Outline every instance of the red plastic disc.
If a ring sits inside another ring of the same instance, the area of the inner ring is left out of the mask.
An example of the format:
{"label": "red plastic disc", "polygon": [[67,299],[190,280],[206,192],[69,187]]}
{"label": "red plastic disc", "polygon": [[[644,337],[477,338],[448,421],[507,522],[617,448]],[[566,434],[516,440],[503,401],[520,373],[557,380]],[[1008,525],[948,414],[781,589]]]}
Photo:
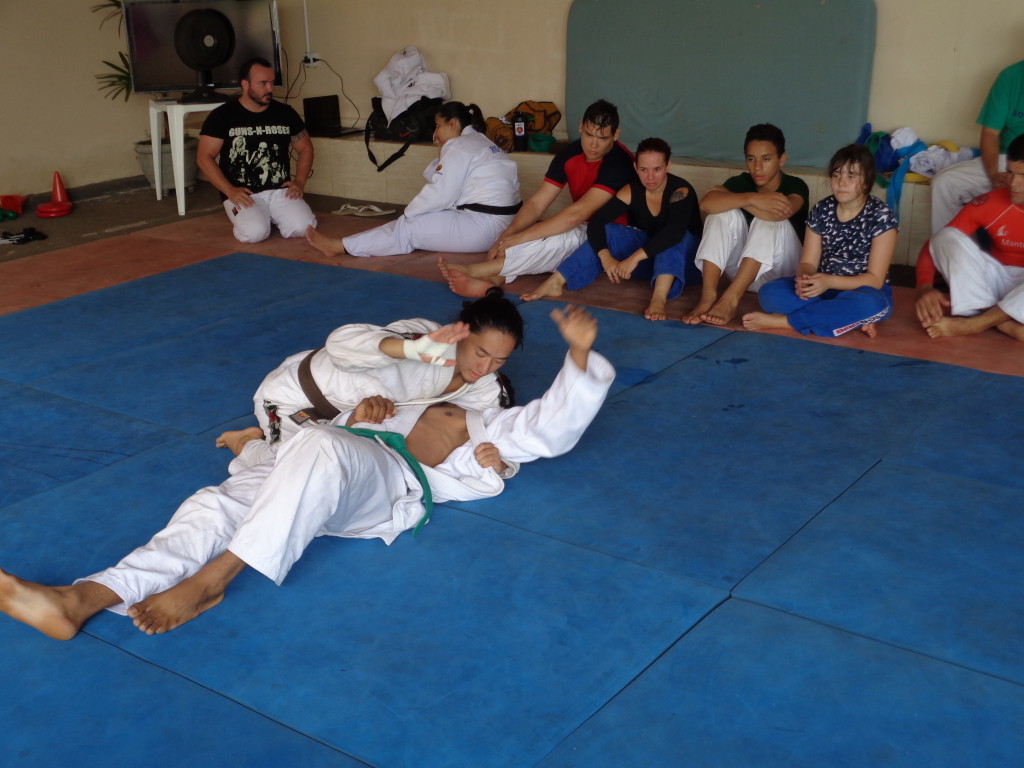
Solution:
{"label": "red plastic disc", "polygon": [[52,202],[48,203],[41,203],[36,208],[36,215],[45,218],[51,218],[63,216],[70,213],[73,206],[70,202],[64,203],[57,203]]}

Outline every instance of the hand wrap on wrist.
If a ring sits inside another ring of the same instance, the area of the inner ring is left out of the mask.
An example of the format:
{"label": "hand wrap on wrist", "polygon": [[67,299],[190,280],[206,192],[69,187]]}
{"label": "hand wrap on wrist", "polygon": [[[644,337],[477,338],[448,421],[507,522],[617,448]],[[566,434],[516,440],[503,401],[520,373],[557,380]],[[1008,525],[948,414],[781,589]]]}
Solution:
{"label": "hand wrap on wrist", "polygon": [[423,361],[425,356],[431,364],[443,366],[447,360],[444,356],[448,349],[449,344],[432,340],[426,334],[416,339],[406,339],[403,343],[403,353],[407,359]]}

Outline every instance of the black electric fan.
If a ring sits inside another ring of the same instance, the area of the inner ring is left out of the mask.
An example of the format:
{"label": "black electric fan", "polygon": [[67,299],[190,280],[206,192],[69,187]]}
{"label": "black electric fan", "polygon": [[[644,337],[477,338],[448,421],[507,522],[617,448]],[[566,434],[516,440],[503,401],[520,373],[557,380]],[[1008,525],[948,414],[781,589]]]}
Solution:
{"label": "black electric fan", "polygon": [[235,33],[231,22],[223,13],[212,9],[201,9],[188,12],[179,19],[175,27],[174,42],[176,51],[181,60],[197,73],[197,88],[180,99],[180,103],[212,103],[228,101],[228,97],[214,90],[212,70],[228,61],[234,52],[235,44]]}

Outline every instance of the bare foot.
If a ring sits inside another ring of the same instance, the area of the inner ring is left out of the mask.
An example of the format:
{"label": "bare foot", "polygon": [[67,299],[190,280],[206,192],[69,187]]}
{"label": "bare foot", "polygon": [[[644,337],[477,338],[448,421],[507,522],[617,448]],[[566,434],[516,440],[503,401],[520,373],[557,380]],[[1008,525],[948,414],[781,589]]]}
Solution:
{"label": "bare foot", "polygon": [[440,273],[441,272],[442,276],[452,290],[452,273],[454,268],[450,269],[442,257],[439,257],[437,262]]}
{"label": "bare foot", "polygon": [[981,315],[971,317],[951,316],[945,316],[931,325],[924,328],[931,338],[972,335],[980,332],[989,326],[977,322]]}
{"label": "bare foot", "polygon": [[0,569],[0,611],[54,639],[69,640],[75,636],[86,619],[103,608],[117,603],[120,599],[107,588],[91,582],[85,582],[79,585],[51,587],[20,579]]}
{"label": "bare foot", "polygon": [[654,321],[666,320],[666,303],[664,299],[652,299],[649,305],[644,312],[644,317],[649,320]]}
{"label": "bare foot", "polygon": [[716,296],[706,297],[702,296],[697,305],[688,313],[682,317],[682,322],[686,324],[697,324],[704,322],[703,317],[713,306]]}
{"label": "bare foot", "polygon": [[439,269],[453,292],[464,297],[478,298],[486,295],[487,290],[494,287],[494,283],[481,279],[473,277],[459,270],[457,266],[448,264],[439,256],[438,263]]}
{"label": "bare foot", "polygon": [[214,607],[222,601],[228,584],[245,568],[246,563],[229,551],[225,551],[193,575],[167,590],[150,596],[129,608],[128,613],[136,627],[147,634],[161,634],[176,628]]}
{"label": "bare foot", "polygon": [[262,430],[258,427],[251,427],[241,430],[232,430],[226,431],[216,438],[215,445],[218,447],[226,447],[230,449],[235,457],[241,453],[244,444],[252,440],[259,440],[265,438]]}
{"label": "bare foot", "polygon": [[743,316],[742,323],[745,329],[750,330],[773,329],[792,329],[785,315],[773,313],[756,312],[752,312]]}
{"label": "bare foot", "polygon": [[330,238],[314,229],[311,225],[306,231],[306,239],[309,244],[326,256],[333,257],[346,254],[342,240],[339,238]]}
{"label": "bare foot", "polygon": [[151,596],[129,608],[128,613],[137,628],[149,635],[164,633],[180,626],[219,604],[223,600],[224,592],[211,594],[191,583],[191,578],[186,580],[168,590]]}
{"label": "bare foot", "polygon": [[701,319],[705,322],[712,325],[721,326],[725,325],[735,318],[739,301],[738,297],[732,297],[724,295],[715,305],[702,315]]}
{"label": "bare foot", "polygon": [[565,278],[557,271],[551,274],[536,290],[530,293],[523,294],[521,298],[525,301],[532,301],[547,297],[554,297],[561,296],[566,283]]}
{"label": "bare foot", "polygon": [[1000,331],[1017,340],[1024,341],[1024,324],[1011,319],[997,325],[996,328]]}
{"label": "bare foot", "polygon": [[868,323],[860,326],[860,330],[869,338],[875,338],[877,335],[877,323]]}

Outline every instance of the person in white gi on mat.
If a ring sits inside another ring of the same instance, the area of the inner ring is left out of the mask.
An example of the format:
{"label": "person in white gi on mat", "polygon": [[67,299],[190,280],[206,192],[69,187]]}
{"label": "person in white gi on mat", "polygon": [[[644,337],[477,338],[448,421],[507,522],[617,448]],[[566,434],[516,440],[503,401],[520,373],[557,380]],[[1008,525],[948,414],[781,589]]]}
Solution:
{"label": "person in white gi on mat", "polygon": [[248,565],[280,584],[314,537],[324,535],[393,540],[403,531],[424,523],[432,501],[481,499],[498,495],[521,462],[563,454],[575,445],[599,411],[616,373],[608,360],[592,350],[598,322],[582,308],[570,307],[550,313],[569,347],[562,369],[547,392],[526,406],[470,412],[449,404],[396,407],[384,398],[373,397],[334,420],[337,425],[356,425],[390,431],[386,436],[357,434],[335,425],[302,430],[267,461],[239,472],[217,487],[204,488],[185,501],[162,532],[113,567],[66,586],[48,586],[23,580],[0,570],[0,611],[56,639],[71,639],[91,616],[105,609],[129,615],[140,630],[155,635],[176,628],[221,603],[229,583]]}
{"label": "person in white gi on mat", "polygon": [[[471,411],[512,404],[508,381],[498,372],[514,350],[523,345],[524,321],[513,303],[503,296],[501,288],[493,287],[484,298],[464,302],[456,322],[443,326],[431,320],[416,318],[396,321],[382,327],[370,324],[347,324],[330,333],[323,348],[292,354],[266,376],[253,397],[258,426],[222,433],[217,444],[231,449],[237,457],[231,467],[252,465],[265,460],[278,443],[286,441],[303,427],[331,420],[342,411],[349,411],[367,396],[380,395],[400,405],[449,402]],[[313,403],[308,388],[314,387],[325,402]]]}

